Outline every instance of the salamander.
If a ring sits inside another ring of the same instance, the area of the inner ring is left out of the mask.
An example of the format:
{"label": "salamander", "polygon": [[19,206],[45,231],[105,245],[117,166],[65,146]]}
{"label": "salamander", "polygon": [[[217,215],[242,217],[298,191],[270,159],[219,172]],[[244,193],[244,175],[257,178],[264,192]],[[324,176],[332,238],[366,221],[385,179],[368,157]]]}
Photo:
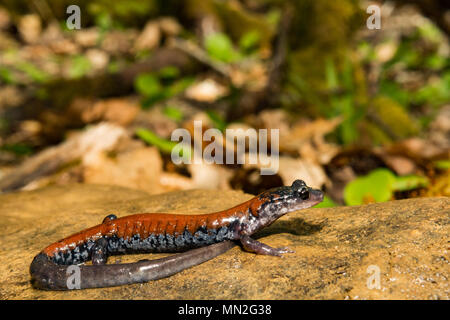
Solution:
{"label": "salamander", "polygon": [[[245,202],[227,210],[206,214],[192,215],[157,213],[135,214],[118,218],[114,213],[107,216],[101,224],[71,235],[44,248],[33,260],[30,267],[31,281],[35,288],[51,290],[69,290],[67,280],[70,274],[67,269],[73,265],[78,265],[80,278],[78,289],[115,286],[125,284],[145,282],[166,277],[211,259],[225,252],[235,245],[235,240],[239,241],[245,250],[259,254],[277,256],[294,251],[287,248],[274,248],[255,240],[251,237],[254,233],[271,224],[276,220],[287,213],[314,206],[323,200],[323,193],[319,190],[310,188],[301,180],[295,180],[292,185],[270,189]],[[165,258],[152,260],[142,260],[134,263],[118,264],[106,264],[108,257],[112,255],[145,252],[172,252],[177,254]],[[84,265],[88,261],[92,261],[92,265]]]}

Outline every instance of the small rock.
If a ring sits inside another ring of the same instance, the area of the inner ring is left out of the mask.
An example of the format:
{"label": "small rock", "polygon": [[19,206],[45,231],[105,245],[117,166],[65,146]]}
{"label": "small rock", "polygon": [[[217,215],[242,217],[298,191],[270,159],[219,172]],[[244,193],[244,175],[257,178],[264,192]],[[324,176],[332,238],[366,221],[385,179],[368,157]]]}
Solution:
{"label": "small rock", "polygon": [[42,29],[41,20],[37,14],[28,14],[20,18],[18,29],[21,36],[24,41],[28,43],[36,43],[39,39]]}
{"label": "small rock", "polygon": [[187,88],[185,92],[186,97],[195,100],[203,102],[213,102],[227,94],[228,92],[227,88],[212,79],[207,79],[200,82],[194,84]]}
{"label": "small rock", "polygon": [[97,28],[88,28],[86,29],[76,30],[78,31],[74,33],[74,38],[76,43],[83,47],[91,47],[96,46],[100,38],[100,34]]}
{"label": "small rock", "polygon": [[96,70],[101,70],[105,68],[108,64],[109,60],[109,58],[108,54],[103,51],[99,49],[90,49],[85,52],[87,58],[90,62],[93,69]]}
{"label": "small rock", "polygon": [[50,43],[50,47],[53,51],[55,54],[68,55],[72,55],[77,54],[81,51],[80,50],[79,46],[71,40],[67,39],[61,39],[61,40],[53,42]]}
{"label": "small rock", "polygon": [[8,28],[10,26],[11,20],[11,19],[7,10],[1,7],[0,8],[0,30],[4,30]]}
{"label": "small rock", "polygon": [[131,49],[136,38],[137,34],[136,30],[130,29],[125,30],[127,31],[115,30],[110,32],[106,34],[102,42],[101,47],[103,50],[112,55],[119,55],[129,53]]}
{"label": "small rock", "polygon": [[41,43],[50,44],[53,42],[62,40],[64,37],[60,26],[58,22],[55,21],[50,23],[44,31],[43,31],[41,39]]}
{"label": "small rock", "polygon": [[137,51],[146,50],[150,50],[155,48],[159,45],[161,36],[160,29],[157,22],[151,21],[146,24],[146,25],[136,40],[133,48]]}
{"label": "small rock", "polygon": [[163,33],[168,36],[174,36],[178,35],[181,31],[182,27],[174,18],[170,17],[160,17],[158,21],[160,29],[161,29],[162,33]]}

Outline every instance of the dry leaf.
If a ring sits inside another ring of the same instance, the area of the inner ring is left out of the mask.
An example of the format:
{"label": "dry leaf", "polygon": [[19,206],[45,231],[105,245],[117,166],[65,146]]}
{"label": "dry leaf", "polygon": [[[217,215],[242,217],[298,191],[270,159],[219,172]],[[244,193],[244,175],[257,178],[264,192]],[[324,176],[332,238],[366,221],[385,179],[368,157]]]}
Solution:
{"label": "dry leaf", "polygon": [[18,29],[21,36],[24,41],[28,43],[36,43],[39,39],[42,29],[41,20],[37,14],[28,14],[21,17],[19,23]]}
{"label": "dry leaf", "polygon": [[307,185],[316,188],[320,188],[324,185],[328,183],[328,179],[322,167],[319,165],[308,160],[291,158],[292,157],[281,156],[279,160],[279,169],[278,173],[282,178],[285,185],[290,185],[297,179],[301,179],[305,181]]}
{"label": "dry leaf", "polygon": [[206,102],[213,102],[222,97],[228,94],[228,88],[224,86],[212,79],[205,79],[205,80],[195,83],[186,89],[185,94],[188,98],[199,101]]}
{"label": "dry leaf", "polygon": [[74,34],[74,38],[76,43],[83,47],[92,47],[96,46],[100,38],[100,34],[97,28],[93,27],[94,28],[85,28],[78,30]]}
{"label": "dry leaf", "polygon": [[150,50],[155,48],[159,46],[161,35],[160,29],[158,23],[154,22],[155,21],[151,21],[146,24],[144,28],[137,38],[134,44],[134,50],[137,51],[146,50]]}
{"label": "dry leaf", "polygon": [[100,120],[112,122],[120,125],[125,126],[129,125],[136,117],[139,111],[139,105],[134,101],[129,99],[123,98],[111,98],[113,99],[102,100],[97,102],[92,105],[86,104],[87,107],[82,110],[81,117],[83,122],[87,123]]}
{"label": "dry leaf", "polygon": [[156,147],[145,147],[118,154],[115,158],[110,158],[104,153],[97,153],[95,159],[91,156],[87,161],[83,161],[84,171],[84,182],[89,183],[115,185],[138,189],[148,192],[150,194],[157,194],[166,191],[159,185],[160,176],[162,169],[162,160]]}
{"label": "dry leaf", "polygon": [[221,190],[230,189],[229,182],[228,182],[232,175],[232,171],[220,165],[214,164],[208,164],[204,163],[198,164],[191,164],[187,165],[189,171],[192,177],[192,187],[200,189],[219,189]]}
{"label": "dry leaf", "polygon": [[174,36],[178,35],[181,31],[182,27],[174,18],[170,17],[162,17],[158,19],[159,26],[162,32],[163,33],[168,36]]}

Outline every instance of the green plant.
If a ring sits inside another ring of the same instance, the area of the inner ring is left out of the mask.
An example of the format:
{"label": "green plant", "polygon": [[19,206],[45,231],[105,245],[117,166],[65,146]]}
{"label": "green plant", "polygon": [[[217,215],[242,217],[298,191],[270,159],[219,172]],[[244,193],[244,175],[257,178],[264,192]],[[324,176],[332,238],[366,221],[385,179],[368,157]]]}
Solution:
{"label": "green plant", "polygon": [[395,191],[404,191],[426,186],[429,183],[426,177],[414,175],[402,176],[397,176],[389,170],[384,168],[380,168],[373,171],[365,176],[359,177],[347,184],[344,190],[344,200],[347,205],[359,205],[371,202],[383,202],[391,199]]}
{"label": "green plant", "polygon": [[0,80],[5,83],[8,84],[14,84],[15,82],[15,78],[11,70],[6,68],[7,67],[0,67]]}
{"label": "green plant", "polygon": [[16,66],[17,69],[23,72],[29,76],[32,80],[38,83],[43,83],[49,80],[50,79],[50,75],[38,68],[32,64],[24,61],[25,62],[18,63]]}
{"label": "green plant", "polygon": [[449,170],[450,168],[450,160],[438,160],[434,162],[434,167],[441,170]]}
{"label": "green plant", "polygon": [[211,34],[206,37],[204,45],[206,50],[210,57],[214,59],[222,61],[228,63],[235,62],[241,58],[241,54],[235,49],[231,40],[226,34],[220,32],[216,32]]}
{"label": "green plant", "polygon": [[323,201],[315,206],[313,207],[318,208],[323,208],[336,207],[337,205],[330,197],[326,196],[325,195]]}
{"label": "green plant", "polygon": [[239,47],[241,51],[247,54],[251,53],[259,45],[261,40],[261,36],[259,32],[257,30],[253,30],[246,33],[240,38],[239,43]]}
{"label": "green plant", "polygon": [[220,131],[224,131],[227,125],[226,121],[223,118],[220,114],[215,111],[211,110],[207,110],[206,113],[213,124],[215,128],[219,129]]}
{"label": "green plant", "polygon": [[181,121],[183,118],[183,114],[178,108],[171,106],[166,106],[163,110],[163,114],[170,118],[171,119],[177,121]]}
{"label": "green plant", "polygon": [[0,149],[1,150],[13,153],[19,156],[29,155],[29,154],[33,153],[33,148],[25,144],[19,143],[16,144],[9,144],[1,146]]}
{"label": "green plant", "polygon": [[326,81],[330,94],[330,107],[326,112],[329,117],[334,117],[339,115],[343,115],[343,120],[338,129],[339,140],[345,145],[350,144],[356,140],[359,135],[357,125],[358,120],[363,116],[364,110],[358,110],[357,107],[354,89],[353,78],[353,68],[351,63],[348,59],[345,64],[343,72],[340,74],[337,73],[335,66],[332,60],[328,59],[325,68]]}
{"label": "green plant", "polygon": [[[180,143],[164,139],[160,137],[152,131],[148,129],[141,128],[136,130],[136,135],[141,139],[147,143],[155,146],[162,152],[167,154],[171,154],[173,149]],[[183,146],[180,151],[180,156],[190,158],[191,152],[190,146],[186,147]]]}
{"label": "green plant", "polygon": [[155,73],[143,73],[137,76],[134,83],[135,90],[143,96],[142,107],[147,108],[151,107],[155,103],[164,100],[182,93],[194,80],[192,77],[185,77],[177,80],[179,73],[178,69],[174,67],[166,67]]}
{"label": "green plant", "polygon": [[68,72],[69,77],[75,79],[80,78],[84,76],[90,71],[91,67],[91,63],[87,57],[80,55],[76,55],[71,58],[70,65]]}

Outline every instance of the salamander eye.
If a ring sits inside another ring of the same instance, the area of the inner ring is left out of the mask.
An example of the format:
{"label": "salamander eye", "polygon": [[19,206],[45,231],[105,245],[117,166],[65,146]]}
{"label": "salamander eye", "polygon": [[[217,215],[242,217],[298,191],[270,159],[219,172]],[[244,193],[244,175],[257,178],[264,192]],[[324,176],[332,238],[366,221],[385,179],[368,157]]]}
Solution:
{"label": "salamander eye", "polygon": [[302,187],[306,187],[306,185],[304,181],[302,180],[295,180],[292,184],[291,188],[296,191],[300,191]]}
{"label": "salamander eye", "polygon": [[307,200],[309,197],[309,192],[307,187],[302,187],[299,192],[300,198],[303,200]]}

